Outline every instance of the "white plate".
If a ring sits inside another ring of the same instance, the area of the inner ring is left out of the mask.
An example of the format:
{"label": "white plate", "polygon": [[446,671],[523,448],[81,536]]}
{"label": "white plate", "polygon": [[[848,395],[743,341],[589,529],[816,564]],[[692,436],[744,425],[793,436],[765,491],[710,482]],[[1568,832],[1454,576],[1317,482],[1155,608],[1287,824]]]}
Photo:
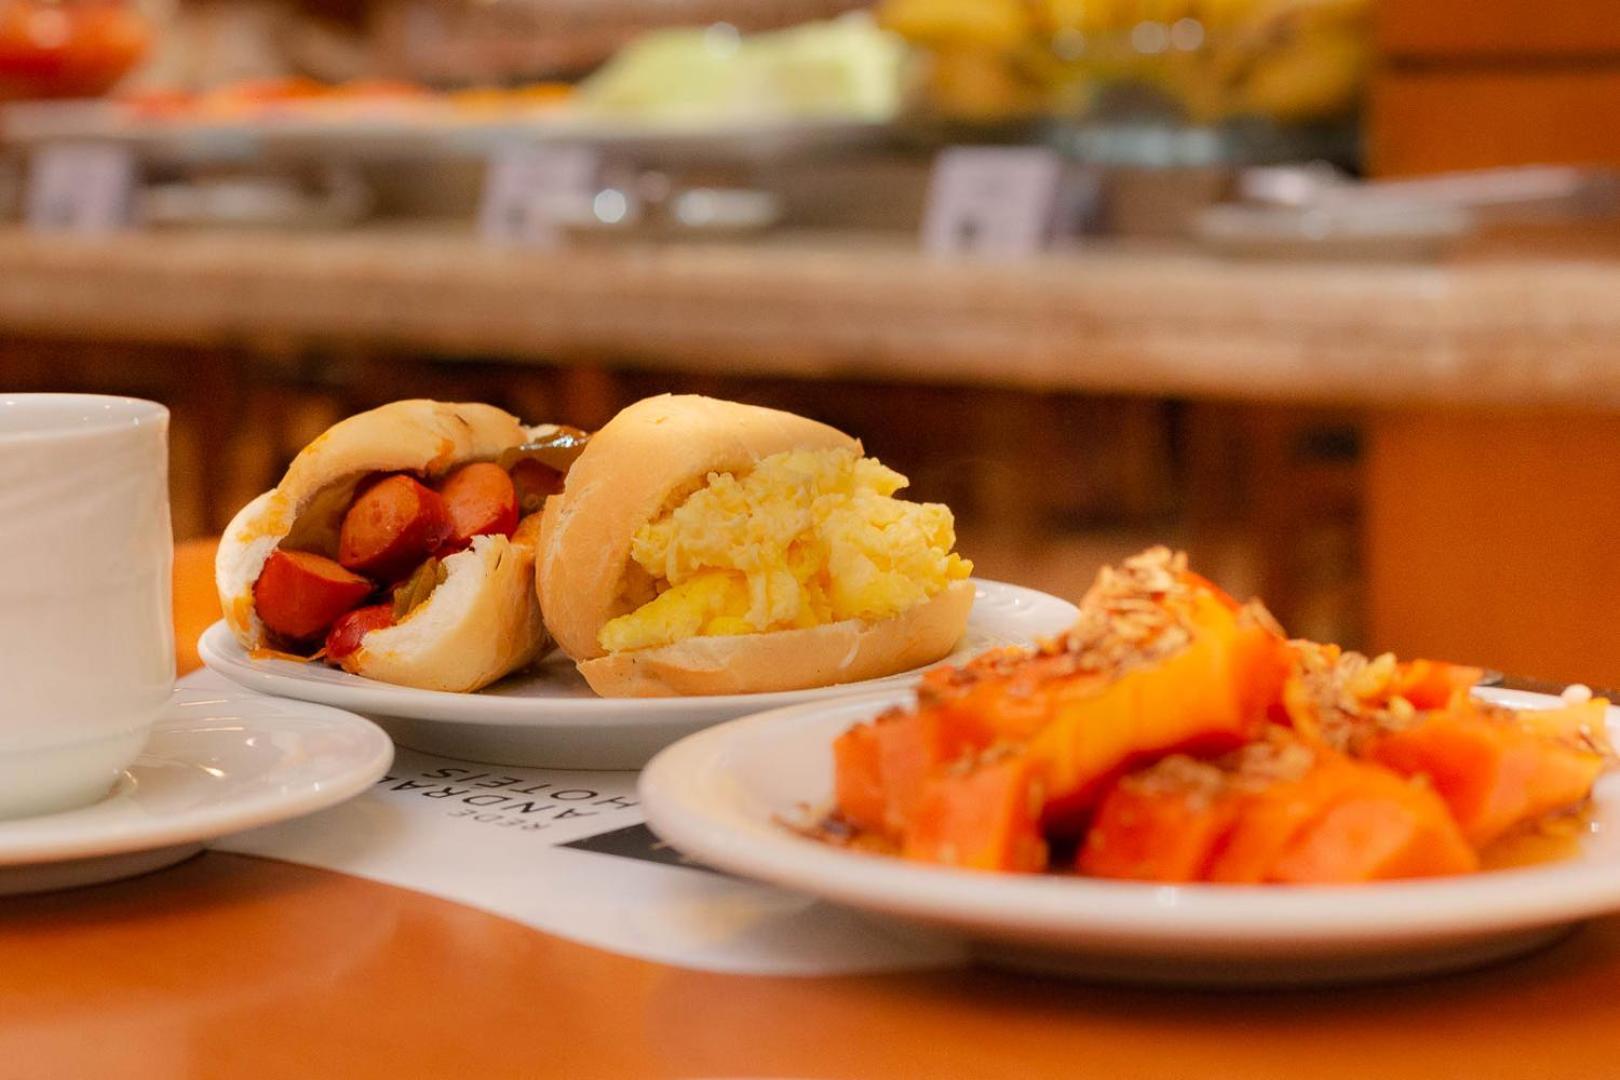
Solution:
{"label": "white plate", "polygon": [[[1620,775],[1607,775],[1596,788],[1596,833],[1583,839],[1579,854],[1557,863],[1446,879],[1344,887],[1166,886],[1051,876],[998,875],[929,867],[827,846],[791,832],[780,820],[802,820],[804,807],[825,807],[831,802],[831,742],[842,730],[910,697],[900,690],[752,716],[693,735],[657,756],[641,777],[640,792],[650,827],[682,852],[721,869],[875,912],[947,928],[973,941],[978,955],[991,962],[1129,981],[1242,984],[1351,982],[1451,970],[1512,956],[1553,939],[1578,920],[1620,909]],[[1484,691],[1481,696],[1521,706],[1551,705],[1557,699],[1509,691]]]}
{"label": "white plate", "polygon": [[110,881],[166,866],[196,853],[205,841],[319,811],[359,794],[384,775],[394,752],[385,733],[363,718],[331,708],[243,693],[178,689],[141,755],[102,801],[82,809],[0,823],[0,896]]}
{"label": "white plate", "polygon": [[[199,653],[207,667],[251,690],[351,709],[375,718],[403,745],[433,753],[493,763],[557,768],[630,769],[642,767],[657,751],[688,734],[721,721],[772,708],[844,697],[884,686],[910,684],[916,672],[853,684],[779,693],[651,699],[603,699],[593,694],[570,662],[557,653],[531,671],[515,675],[477,694],[458,694],[393,686],[322,665],[286,660],[249,658],[222,621],[209,628],[199,642]],[[1036,590],[976,579],[977,595],[963,643],[945,662],[957,662],[993,646],[1028,643],[1067,630],[1078,615],[1074,605]]]}

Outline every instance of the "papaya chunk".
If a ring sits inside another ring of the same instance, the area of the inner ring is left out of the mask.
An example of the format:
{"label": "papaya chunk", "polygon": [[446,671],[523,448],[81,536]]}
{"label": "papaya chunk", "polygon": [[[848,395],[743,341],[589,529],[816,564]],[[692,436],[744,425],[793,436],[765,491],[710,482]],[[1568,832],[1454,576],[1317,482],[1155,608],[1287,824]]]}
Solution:
{"label": "papaya chunk", "polygon": [[913,712],[895,711],[849,730],[834,743],[835,783],[842,815],[847,822],[897,838],[902,834],[927,781],[937,771],[988,746],[982,726],[973,722],[971,715],[956,710],[924,709]]}
{"label": "papaya chunk", "polygon": [[1046,868],[1047,849],[1038,824],[1042,794],[1037,774],[1029,760],[1015,756],[974,768],[935,776],[926,782],[904,832],[902,854],[909,859],[978,870],[1032,872]]}
{"label": "papaya chunk", "polygon": [[1606,701],[1596,699],[1562,709],[1516,712],[1460,698],[1447,710],[1426,714],[1406,728],[1378,734],[1370,743],[1367,756],[1404,775],[1427,777],[1471,842],[1481,848],[1519,825],[1584,802],[1607,761],[1598,746],[1557,733],[1562,730],[1602,732]]}
{"label": "papaya chunk", "polygon": [[1278,862],[1342,794],[1352,779],[1349,771],[1333,759],[1330,764],[1313,766],[1306,775],[1269,784],[1240,800],[1240,809],[1209,868],[1209,881],[1233,884],[1259,884],[1270,880]]}
{"label": "papaya chunk", "polygon": [[1372,659],[1331,646],[1303,643],[1296,646],[1295,663],[1284,690],[1285,711],[1293,728],[1304,738],[1328,745],[1357,758],[1379,763],[1404,776],[1422,778],[1434,788],[1471,844],[1480,849],[1517,827],[1583,803],[1608,760],[1603,716],[1608,703],[1596,698],[1548,710],[1513,710],[1486,704],[1467,694],[1481,674],[1477,668],[1420,660],[1401,663],[1388,654]]}
{"label": "papaya chunk", "polygon": [[1284,720],[1305,737],[1326,742],[1342,751],[1358,755],[1366,749],[1362,744],[1387,720],[1445,708],[1479,682],[1484,673],[1478,668],[1427,660],[1399,661],[1390,653],[1371,658],[1335,646],[1300,641],[1290,645],[1293,663],[1282,692]]}
{"label": "papaya chunk", "polygon": [[1186,758],[1171,758],[1167,762],[1180,762],[1184,770],[1205,770],[1214,775],[1215,792],[1208,781],[1165,788],[1132,783],[1128,778],[1113,787],[1103,800],[1077,860],[1079,870],[1100,877],[1168,883],[1188,883],[1204,880],[1216,849],[1236,823],[1237,800],[1219,795],[1219,771],[1212,766]]}
{"label": "papaya chunk", "polygon": [[1287,670],[1284,643],[1270,630],[1231,611],[1214,595],[1195,594],[1190,621],[1195,629],[1187,647],[1155,665],[1126,673],[1096,695],[1060,703],[1053,720],[1029,741],[1029,753],[1045,770],[1048,787],[1047,823],[1058,831],[1073,831],[1110,781],[1132,766],[1178,752],[1213,756],[1238,747],[1256,735],[1264,722],[1268,703],[1277,695]]}
{"label": "papaya chunk", "polygon": [[1273,730],[1261,741],[1209,764],[1175,756],[1142,773],[1122,779],[1104,798],[1078,855],[1078,869],[1097,876],[1166,882],[1338,884],[1468,872],[1478,868],[1477,856],[1450,817],[1445,805],[1432,791],[1376,765],[1360,763]]}
{"label": "papaya chunk", "polygon": [[971,732],[965,733],[951,726],[949,716],[939,711],[924,710],[879,726],[878,739],[885,793],[884,824],[889,834],[899,835],[904,832],[930,778],[940,767],[957,759],[975,741]]}
{"label": "papaya chunk", "polygon": [[1405,699],[1417,710],[1431,710],[1446,707],[1458,693],[1465,693],[1479,682],[1484,674],[1483,669],[1443,662],[1418,659],[1397,664],[1391,690],[1393,695]]}
{"label": "papaya chunk", "polygon": [[1272,866],[1266,880],[1285,883],[1348,883],[1465,873],[1478,869],[1478,857],[1449,816],[1444,804],[1425,788],[1363,766],[1361,787],[1367,789],[1334,805],[1298,837]]}
{"label": "papaya chunk", "polygon": [[885,802],[880,749],[876,724],[864,723],[850,728],[837,738],[833,743],[835,787],[835,796],[839,814],[844,822],[860,830],[884,832],[884,806]]}
{"label": "papaya chunk", "polygon": [[1079,668],[1072,657],[1057,649],[1038,653],[1007,647],[984,655],[959,668],[944,667],[925,673],[919,689],[919,709],[937,711],[966,736],[975,739],[980,750],[997,741],[1025,742],[1045,727],[1066,702],[1089,699],[1107,688],[1108,678],[1104,674]]}

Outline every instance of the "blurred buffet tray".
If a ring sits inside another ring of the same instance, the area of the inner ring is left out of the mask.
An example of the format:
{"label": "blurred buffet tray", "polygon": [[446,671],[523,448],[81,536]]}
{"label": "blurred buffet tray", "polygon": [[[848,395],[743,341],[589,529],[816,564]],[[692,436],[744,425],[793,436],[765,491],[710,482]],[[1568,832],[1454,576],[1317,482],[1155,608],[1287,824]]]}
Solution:
{"label": "blurred buffet tray", "polygon": [[724,118],[650,118],[610,116],[562,106],[484,115],[443,101],[412,101],[355,111],[340,110],[266,109],[246,116],[164,115],[125,101],[27,101],[0,106],[0,143],[22,151],[53,143],[85,141],[111,142],[130,147],[143,161],[188,165],[311,157],[351,160],[417,158],[483,158],[498,149],[518,144],[579,145],[627,156],[656,155],[663,159],[755,161],[862,148],[888,142],[892,129],[889,122],[799,115],[740,115]]}

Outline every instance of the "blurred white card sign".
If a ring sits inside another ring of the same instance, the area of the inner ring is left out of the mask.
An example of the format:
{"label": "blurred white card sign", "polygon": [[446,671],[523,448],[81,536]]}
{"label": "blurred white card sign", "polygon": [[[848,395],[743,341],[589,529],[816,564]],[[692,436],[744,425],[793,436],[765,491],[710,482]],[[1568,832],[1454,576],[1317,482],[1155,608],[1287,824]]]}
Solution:
{"label": "blurred white card sign", "polygon": [[934,164],[922,237],[924,249],[935,254],[976,254],[994,257],[1015,257],[1039,251],[1047,245],[1063,174],[1062,161],[1054,151],[1037,147],[956,147],[941,152]]}
{"label": "blurred white card sign", "polygon": [[587,205],[595,192],[599,169],[598,154],[592,149],[583,146],[530,144],[508,146],[497,151],[491,159],[485,183],[480,216],[480,231],[485,241],[496,245],[545,247],[557,245],[562,238],[560,207]]}
{"label": "blurred white card sign", "polygon": [[66,143],[48,144],[34,153],[30,161],[26,202],[26,222],[34,230],[90,234],[108,232],[126,227],[132,222],[136,172],[135,158],[129,148],[109,143]]}

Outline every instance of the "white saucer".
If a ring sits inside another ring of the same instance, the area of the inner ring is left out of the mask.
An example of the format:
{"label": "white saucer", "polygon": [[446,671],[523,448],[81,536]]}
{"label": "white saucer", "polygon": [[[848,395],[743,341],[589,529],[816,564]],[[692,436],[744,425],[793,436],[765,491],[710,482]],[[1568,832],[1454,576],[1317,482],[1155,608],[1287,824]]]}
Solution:
{"label": "white saucer", "polygon": [[[799,691],[762,694],[652,699],[606,699],[595,696],[565,657],[555,654],[533,670],[513,676],[478,694],[457,694],[400,687],[360,677],[323,665],[286,660],[249,658],[222,621],[209,628],[199,641],[199,654],[208,668],[251,690],[354,710],[375,718],[402,745],[427,752],[492,763],[556,768],[631,769],[642,767],[658,750],[701,728],[746,714],[802,703],[836,699],[886,686],[910,684],[917,672],[864,682]],[[976,579],[977,596],[964,641],[945,662],[959,662],[997,645],[1030,643],[1070,628],[1079,613],[1071,603],[1033,589]]]}
{"label": "white saucer", "polygon": [[142,754],[104,800],[82,809],[0,822],[0,896],[106,882],[168,866],[197,852],[208,840],[319,811],[359,794],[383,776],[392,760],[393,748],[385,733],[365,719],[332,708],[232,691],[177,690]]}
{"label": "white saucer", "polygon": [[[888,692],[788,709],[739,720],[693,735],[658,755],[641,776],[640,793],[650,828],[681,851],[716,868],[867,910],[950,930],[966,939],[986,962],[1133,982],[1250,985],[1352,982],[1435,973],[1507,958],[1552,941],[1578,920],[1620,910],[1620,773],[1602,778],[1595,791],[1595,834],[1583,838],[1579,853],[1556,863],[1442,879],[1342,887],[1163,886],[1052,875],[1000,875],[938,868],[826,846],[781,825],[831,801],[831,741],[848,727],[908,698],[907,691]],[[1522,707],[1556,705],[1557,698],[1508,691],[1483,691],[1481,696]],[[1620,711],[1610,709],[1611,731]]]}

